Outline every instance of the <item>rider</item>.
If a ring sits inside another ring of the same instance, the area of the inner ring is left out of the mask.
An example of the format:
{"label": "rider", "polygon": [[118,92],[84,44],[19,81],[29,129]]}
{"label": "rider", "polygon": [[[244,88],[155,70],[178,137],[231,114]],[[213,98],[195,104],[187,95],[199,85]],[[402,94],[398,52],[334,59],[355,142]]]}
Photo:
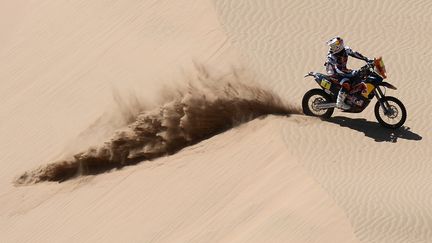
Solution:
{"label": "rider", "polygon": [[336,78],[340,81],[341,87],[337,98],[336,107],[340,109],[346,110],[350,109],[350,105],[349,105],[344,102],[351,85],[350,79],[356,75],[356,71],[351,70],[346,67],[348,56],[351,56],[363,60],[367,62],[371,61],[366,57],[344,45],[343,39],[339,37],[334,37],[327,42],[327,44],[330,48],[327,56],[327,60],[325,64],[327,73],[331,76]]}

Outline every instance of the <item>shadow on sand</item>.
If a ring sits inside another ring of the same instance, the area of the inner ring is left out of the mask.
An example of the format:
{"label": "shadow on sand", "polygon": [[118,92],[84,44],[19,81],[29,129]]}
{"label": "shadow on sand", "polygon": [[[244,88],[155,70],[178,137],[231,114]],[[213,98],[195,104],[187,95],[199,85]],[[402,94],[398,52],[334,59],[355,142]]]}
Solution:
{"label": "shadow on sand", "polygon": [[389,142],[396,143],[398,139],[416,140],[417,141],[422,139],[422,136],[414,132],[410,131],[410,127],[403,126],[400,128],[395,130],[382,127],[378,122],[367,121],[366,119],[360,118],[356,119],[345,117],[334,117],[325,121],[337,124],[343,127],[347,127],[365,134],[365,136],[369,137],[373,139],[377,142]]}

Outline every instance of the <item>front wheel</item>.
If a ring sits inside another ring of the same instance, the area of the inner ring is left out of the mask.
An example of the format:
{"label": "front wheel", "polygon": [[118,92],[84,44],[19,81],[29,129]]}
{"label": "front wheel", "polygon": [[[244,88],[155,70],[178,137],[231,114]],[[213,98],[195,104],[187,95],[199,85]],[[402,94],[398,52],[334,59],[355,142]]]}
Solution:
{"label": "front wheel", "polygon": [[302,102],[302,106],[303,112],[305,115],[314,116],[327,119],[328,118],[330,118],[334,111],[334,108],[324,109],[318,109],[316,106],[319,104],[324,103],[328,103],[332,102],[332,99],[330,95],[326,93],[321,89],[314,89],[307,91],[303,98]]}
{"label": "front wheel", "polygon": [[[395,97],[387,96],[379,99],[374,108],[376,118],[381,125],[388,128],[396,129],[402,126],[406,120],[407,116],[406,110],[402,102]],[[383,106],[387,107],[386,112]]]}

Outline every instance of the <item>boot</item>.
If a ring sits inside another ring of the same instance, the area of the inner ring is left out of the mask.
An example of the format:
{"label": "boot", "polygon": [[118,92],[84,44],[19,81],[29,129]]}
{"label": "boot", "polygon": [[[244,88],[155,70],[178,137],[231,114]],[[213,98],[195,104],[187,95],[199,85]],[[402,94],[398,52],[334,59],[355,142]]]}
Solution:
{"label": "boot", "polygon": [[351,108],[352,107],[344,102],[346,98],[347,94],[342,90],[340,90],[338,94],[336,105],[336,107],[343,110],[347,110]]}

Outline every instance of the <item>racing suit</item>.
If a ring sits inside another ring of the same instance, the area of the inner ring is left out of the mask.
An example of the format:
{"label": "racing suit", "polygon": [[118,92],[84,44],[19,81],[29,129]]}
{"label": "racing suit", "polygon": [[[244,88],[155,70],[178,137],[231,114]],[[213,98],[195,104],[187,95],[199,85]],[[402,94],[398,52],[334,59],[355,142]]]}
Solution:
{"label": "racing suit", "polygon": [[[333,53],[329,52],[327,56],[327,60],[325,64],[326,68],[327,74],[338,79],[342,87],[341,88],[338,95],[338,103],[343,103],[349,90],[351,85],[351,81],[350,79],[356,75],[355,71],[351,70],[346,67],[347,61],[349,56],[366,61],[369,61],[369,59],[361,54],[352,50],[351,48],[346,47],[338,53]],[[349,109],[348,105],[344,104],[343,108]]]}

